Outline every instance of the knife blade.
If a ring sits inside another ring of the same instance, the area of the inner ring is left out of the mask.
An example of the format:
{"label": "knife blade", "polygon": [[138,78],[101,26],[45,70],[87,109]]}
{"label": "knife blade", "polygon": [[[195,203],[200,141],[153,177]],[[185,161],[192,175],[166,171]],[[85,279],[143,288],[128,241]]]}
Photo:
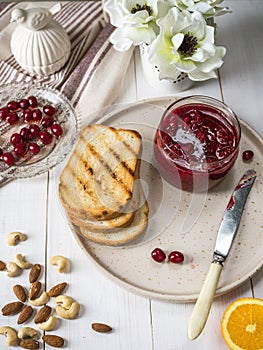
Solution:
{"label": "knife blade", "polygon": [[192,340],[198,337],[201,333],[206,323],[212,304],[216,289],[224,263],[228,255],[237,232],[248,195],[252,187],[257,175],[255,170],[251,169],[243,174],[232,194],[228,203],[219,228],[216,240],[212,261],[207,275],[195,305],[188,326],[188,337]]}

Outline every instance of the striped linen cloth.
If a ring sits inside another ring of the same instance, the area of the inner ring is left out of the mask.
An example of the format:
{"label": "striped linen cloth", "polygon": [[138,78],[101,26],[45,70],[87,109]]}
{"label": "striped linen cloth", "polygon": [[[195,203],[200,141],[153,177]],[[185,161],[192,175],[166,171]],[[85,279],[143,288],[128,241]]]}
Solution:
{"label": "striped linen cloth", "polygon": [[125,73],[129,64],[132,53],[132,50],[122,53],[115,51],[109,41],[109,37],[115,28],[104,20],[102,5],[101,1],[72,1],[62,2],[62,9],[53,17],[65,28],[70,38],[72,47],[69,60],[61,70],[49,76],[43,77],[37,77],[29,74],[20,67],[12,55],[10,50],[9,43],[15,24],[10,22],[10,14],[15,7],[41,7],[46,6],[51,7],[55,2],[35,2],[9,3],[11,2],[0,2],[0,84],[4,84],[12,82],[23,82],[38,81],[42,83],[58,89],[64,93],[71,101],[82,117],[85,123],[89,121],[89,116],[95,112],[100,111],[103,107],[111,105],[118,97],[121,93],[122,84],[125,78]]}

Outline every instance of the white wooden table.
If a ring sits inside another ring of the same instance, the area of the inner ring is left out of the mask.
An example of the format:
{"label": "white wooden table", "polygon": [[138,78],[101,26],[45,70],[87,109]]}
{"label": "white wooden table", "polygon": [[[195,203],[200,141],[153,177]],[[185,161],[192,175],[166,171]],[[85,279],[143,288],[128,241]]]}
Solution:
{"label": "white wooden table", "polygon": [[[81,311],[78,319],[62,322],[54,333],[61,335],[66,339],[65,348],[75,350],[91,349],[96,350],[200,350],[206,349],[221,350],[227,349],[220,331],[220,322],[224,311],[228,304],[238,298],[255,296],[263,299],[263,270],[259,271],[255,276],[233,291],[215,299],[206,327],[200,337],[194,341],[190,341],[187,336],[187,329],[189,318],[193,309],[193,304],[171,303],[148,299],[131,293],[114,284],[97,269],[77,244],[60,210],[56,194],[57,188],[57,174],[55,169],[48,173],[31,179],[22,179],[11,182],[0,189],[0,211],[1,215],[0,228],[1,235],[0,260],[12,261],[16,253],[22,253],[30,262],[42,264],[44,271],[41,279],[47,290],[56,283],[66,281],[70,284],[66,293],[81,303]],[[237,0],[226,2],[234,13],[217,18],[218,27],[217,38],[218,44],[226,46],[227,52],[224,64],[220,70],[220,79],[197,84],[192,88],[175,96],[198,94],[209,95],[225,101],[236,112],[238,116],[249,124],[263,137],[262,113],[263,109],[263,67],[262,63],[263,53],[263,24],[262,20],[263,4],[261,0]],[[173,91],[154,89],[144,80],[140,65],[139,55],[135,52],[128,74],[124,91],[118,102],[129,102],[152,97],[174,95]],[[4,272],[0,272],[0,298],[1,308],[5,303],[16,300],[11,288],[17,283],[28,286],[28,273],[24,272],[17,278],[7,278]],[[59,254],[70,259],[70,272],[62,275],[57,273],[56,268],[49,264],[50,256]],[[14,247],[8,247],[4,239],[8,232],[19,230],[27,234],[27,240]],[[91,322],[103,322],[113,326],[113,332],[109,334],[95,333],[91,328]],[[16,317],[6,318],[0,315],[0,326],[9,325],[17,329]],[[0,337],[0,348],[5,349],[5,338]]]}

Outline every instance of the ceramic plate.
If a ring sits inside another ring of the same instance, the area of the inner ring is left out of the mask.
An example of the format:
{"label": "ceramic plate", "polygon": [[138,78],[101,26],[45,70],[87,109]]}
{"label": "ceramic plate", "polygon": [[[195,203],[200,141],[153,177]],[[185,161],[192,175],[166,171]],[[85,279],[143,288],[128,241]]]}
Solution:
{"label": "ceramic plate", "polygon": [[[0,181],[6,178],[17,178],[34,176],[49,170],[54,166],[61,162],[72,148],[74,142],[79,129],[79,121],[74,109],[68,99],[62,93],[57,90],[40,84],[24,83],[12,83],[0,86],[0,108],[5,107],[11,100],[19,101],[33,95],[37,98],[38,104],[37,108],[42,110],[44,105],[51,105],[56,109],[55,119],[61,126],[63,130],[63,134],[60,138],[53,137],[52,141],[49,145],[45,146],[37,139],[33,139],[29,142],[37,142],[41,148],[38,154],[33,156],[29,151],[22,157],[15,157],[17,162],[12,166],[8,166],[2,161],[0,161]],[[17,122],[11,125],[4,120],[0,119],[0,144],[3,152],[11,152],[14,156],[13,148],[10,144],[10,136],[15,133],[19,133],[23,127],[27,128],[34,122],[24,122],[23,117],[23,109],[16,111],[19,117]],[[42,130],[41,122],[36,122]],[[46,130],[50,131],[48,127]]]}
{"label": "ceramic plate", "polygon": [[[193,194],[181,191],[171,186],[161,178],[156,168],[153,156],[153,140],[155,131],[164,110],[174,99],[169,98],[144,101],[126,106],[118,107],[96,122],[111,126],[138,130],[142,135],[143,147],[141,174],[143,187],[150,207],[148,227],[144,235],[137,240],[125,246],[119,247],[110,247],[96,244],[82,237],[76,227],[71,227],[77,241],[91,259],[103,272],[117,283],[131,291],[147,297],[178,302],[194,301],[198,296],[212,259],[214,244],[221,219],[233,189],[244,171],[253,167],[259,175],[250,193],[242,218],[240,228],[229,256],[226,262],[221,276],[216,294],[220,295],[231,290],[245,281],[261,267],[263,246],[262,206],[263,190],[262,182],[263,168],[262,140],[248,125],[241,121],[242,135],[240,154],[235,166],[227,178],[208,193]],[[161,247],[167,254],[173,250],[181,251],[185,257],[184,264],[157,263],[151,259],[151,251],[156,247]],[[252,149],[256,155],[250,163],[242,162],[242,152],[247,149]]]}

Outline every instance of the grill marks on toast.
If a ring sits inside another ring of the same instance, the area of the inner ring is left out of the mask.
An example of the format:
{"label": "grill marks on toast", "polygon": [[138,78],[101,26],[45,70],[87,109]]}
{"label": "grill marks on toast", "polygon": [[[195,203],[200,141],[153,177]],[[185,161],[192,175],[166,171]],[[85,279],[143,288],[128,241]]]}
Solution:
{"label": "grill marks on toast", "polygon": [[[90,225],[93,227],[92,221],[106,221],[122,216],[124,216],[119,219],[103,226],[109,227],[119,227],[128,222],[128,216],[125,211],[132,203],[134,196],[134,188],[137,187],[135,181],[139,174],[140,162],[139,158],[142,146],[140,134],[135,130],[117,129],[99,124],[94,124],[88,126],[82,130],[77,144],[69,160],[60,177],[59,194],[62,203],[69,215],[79,219],[81,225],[81,220],[88,220]],[[133,212],[132,208],[133,216],[137,208]]]}
{"label": "grill marks on toast", "polygon": [[59,192],[61,202],[66,210],[68,218],[77,233],[95,242],[112,246],[117,246],[135,239],[146,229],[147,225],[149,208],[140,184],[134,180],[139,178],[140,154],[142,145],[140,133],[133,130],[117,129],[93,123],[82,130],[79,140],[69,160],[60,177]]}
{"label": "grill marks on toast", "polygon": [[[98,161],[105,171],[105,172],[109,174],[113,180],[117,182],[119,186],[121,186],[123,190],[126,194],[127,198],[132,198],[132,189],[128,188],[126,183],[118,175],[115,168],[113,170],[108,162],[93,144],[89,144],[86,146],[92,156]],[[121,154],[117,153],[115,149],[114,150],[106,140],[102,139],[105,148],[104,149],[108,152],[114,157],[118,164],[122,169],[125,174],[127,172],[134,180],[135,176],[135,170],[130,167],[127,161],[123,160]],[[118,142],[122,143],[122,144],[133,157],[136,158],[137,154],[134,150],[121,136],[118,132],[111,128],[112,131],[114,132]],[[102,184],[99,178],[94,176],[95,170],[85,159],[81,158],[80,160],[82,164],[86,170],[89,174],[89,175],[93,176],[93,181],[100,185]],[[79,181],[84,191],[90,193],[87,186],[83,182],[80,178]]]}

